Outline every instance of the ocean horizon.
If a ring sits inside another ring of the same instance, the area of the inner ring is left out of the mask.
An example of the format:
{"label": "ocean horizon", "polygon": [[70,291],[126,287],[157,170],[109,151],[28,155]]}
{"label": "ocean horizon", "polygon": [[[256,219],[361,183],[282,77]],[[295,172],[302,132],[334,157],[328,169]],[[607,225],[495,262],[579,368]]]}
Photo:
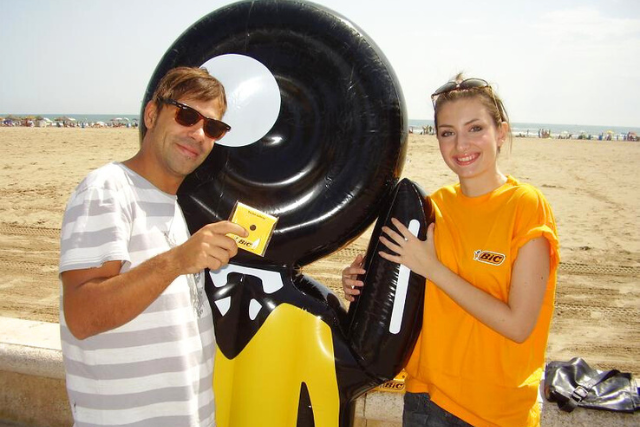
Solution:
{"label": "ocean horizon", "polygon": [[[596,137],[601,134],[611,133],[615,135],[625,135],[631,132],[640,133],[640,126],[614,126],[600,125],[566,124],[512,122],[511,125],[513,136],[522,136],[537,137],[540,130],[545,130],[550,132],[551,136],[566,135],[571,135],[575,138],[581,134],[591,135]],[[139,120],[140,116],[137,114],[0,114],[0,117],[4,118],[10,115],[15,117],[40,116],[45,117],[53,121],[57,118],[64,117],[74,118],[78,123],[88,123],[103,122],[108,123],[116,119],[127,119],[130,121]],[[414,131],[421,131],[423,126],[434,126],[433,120],[415,119],[408,119],[408,126],[413,127]]]}
{"label": "ocean horizon", "polygon": [[[571,135],[574,139],[581,135],[589,135],[596,137],[602,134],[625,135],[632,131],[640,135],[640,126],[635,127],[623,126],[584,125],[576,124],[560,124],[516,122],[511,122],[511,131],[514,136],[539,137],[538,132],[542,130],[548,131],[551,137],[556,137],[560,135],[566,136]],[[423,126],[434,126],[433,120],[416,120],[408,119],[409,125],[414,127],[414,131],[421,130]]]}

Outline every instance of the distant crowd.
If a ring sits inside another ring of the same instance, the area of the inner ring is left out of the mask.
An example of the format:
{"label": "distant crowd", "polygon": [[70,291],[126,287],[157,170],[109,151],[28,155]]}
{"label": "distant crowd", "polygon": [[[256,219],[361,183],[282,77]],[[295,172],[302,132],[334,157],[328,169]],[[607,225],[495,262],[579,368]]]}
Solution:
{"label": "distant crowd", "polygon": [[[594,135],[584,132],[580,132],[577,134],[570,133],[566,131],[561,132],[558,134],[552,134],[550,129],[538,129],[537,138],[571,139],[584,140],[615,141],[640,141],[640,137],[634,132],[620,133],[616,133],[612,131],[602,132],[596,135]],[[514,136],[518,137],[530,137],[527,130],[527,134],[519,133]]]}
{"label": "distant crowd", "polygon": [[413,126],[409,126],[409,133],[413,133],[427,135],[435,135],[435,130],[434,126],[429,125],[427,126],[417,127]]}
{"label": "distant crowd", "polygon": [[[514,137],[540,138],[563,139],[591,140],[608,141],[640,141],[640,138],[636,132],[618,133],[611,131],[604,132],[594,135],[584,132],[574,134],[564,131],[557,134],[552,133],[551,129],[538,129],[537,132],[531,132],[528,130],[525,132],[514,132]],[[409,134],[435,135],[435,130],[434,126],[429,125],[427,126],[409,126]]]}
{"label": "distant crowd", "polygon": [[73,128],[138,128],[138,120],[120,119],[113,119],[106,122],[100,121],[79,121],[75,119],[68,118],[57,120],[43,119],[17,118],[0,118],[0,127],[40,127]]}

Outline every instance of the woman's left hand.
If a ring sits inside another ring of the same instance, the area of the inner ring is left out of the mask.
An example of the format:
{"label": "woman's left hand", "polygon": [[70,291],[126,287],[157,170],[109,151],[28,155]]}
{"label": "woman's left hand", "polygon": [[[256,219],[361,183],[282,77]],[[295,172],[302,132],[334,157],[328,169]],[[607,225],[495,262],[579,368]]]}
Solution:
{"label": "woman's left hand", "polygon": [[382,232],[387,236],[381,235],[380,240],[394,255],[383,251],[379,251],[380,256],[386,260],[404,265],[414,272],[428,279],[428,273],[438,261],[433,240],[434,228],[434,223],[430,224],[427,230],[427,239],[423,241],[414,236],[401,222],[392,217],[392,222],[398,231],[397,232],[386,226],[382,228]]}

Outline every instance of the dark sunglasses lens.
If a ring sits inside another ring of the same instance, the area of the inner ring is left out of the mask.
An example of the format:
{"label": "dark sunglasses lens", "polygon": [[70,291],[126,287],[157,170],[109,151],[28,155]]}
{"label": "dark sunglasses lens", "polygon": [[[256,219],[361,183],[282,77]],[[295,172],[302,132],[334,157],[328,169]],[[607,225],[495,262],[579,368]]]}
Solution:
{"label": "dark sunglasses lens", "polygon": [[200,116],[198,112],[188,107],[180,107],[177,111],[176,117],[176,121],[180,124],[184,126],[192,126],[200,120]]}
{"label": "dark sunglasses lens", "polygon": [[484,80],[480,79],[467,79],[460,83],[460,88],[463,89],[470,89],[474,88],[489,87],[488,83]]}
{"label": "dark sunglasses lens", "polygon": [[453,89],[455,89],[457,85],[456,82],[448,82],[442,86],[435,91],[432,96],[436,96],[450,91]]}
{"label": "dark sunglasses lens", "polygon": [[229,128],[222,122],[211,119],[207,119],[205,125],[204,129],[206,134],[211,138],[215,139],[219,139],[223,137],[226,133]]}

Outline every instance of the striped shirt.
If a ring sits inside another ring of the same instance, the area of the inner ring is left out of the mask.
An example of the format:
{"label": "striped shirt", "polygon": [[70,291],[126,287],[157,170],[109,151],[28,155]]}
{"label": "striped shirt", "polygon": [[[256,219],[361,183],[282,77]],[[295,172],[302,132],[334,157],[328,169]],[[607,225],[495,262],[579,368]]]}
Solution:
{"label": "striped shirt", "polygon": [[[144,427],[209,427],[214,425],[214,403],[212,386],[213,358],[216,349],[211,311],[203,289],[203,274],[178,276],[147,309],[127,324],[82,340],[77,340],[70,332],[65,322],[61,287],[60,327],[68,393],[76,427],[111,426]],[[120,163],[111,163],[91,172],[80,184],[72,195],[65,211],[61,233],[60,272],[99,267],[107,261],[122,260],[121,274],[189,239],[189,233],[176,197],[161,191],[149,182]]]}

